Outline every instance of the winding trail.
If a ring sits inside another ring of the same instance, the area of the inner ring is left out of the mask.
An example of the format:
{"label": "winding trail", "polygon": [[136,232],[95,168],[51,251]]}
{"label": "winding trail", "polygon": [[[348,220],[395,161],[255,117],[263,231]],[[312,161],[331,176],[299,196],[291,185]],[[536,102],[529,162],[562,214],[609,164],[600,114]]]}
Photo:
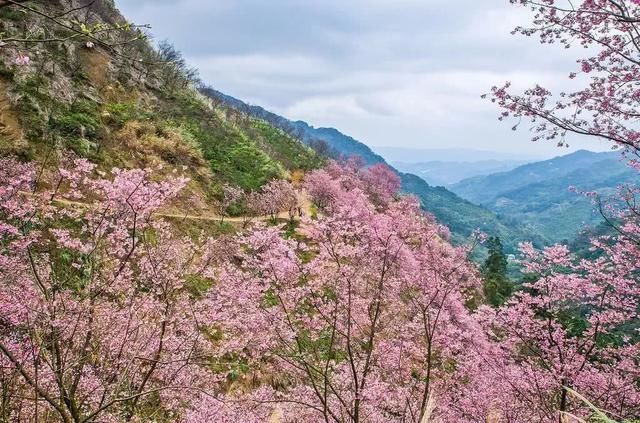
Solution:
{"label": "winding trail", "polygon": [[[187,213],[182,213],[179,211],[160,211],[153,214],[153,216],[164,218],[197,221],[213,222],[220,223],[225,222],[244,225],[248,221],[268,221],[272,220],[272,216],[237,216],[229,217],[216,214],[202,214],[194,215]],[[308,216],[311,212],[311,203],[305,191],[296,191],[298,202],[298,207],[302,210],[304,215]],[[91,204],[82,202],[56,198],[52,201],[65,207],[90,208]],[[289,220],[290,216],[288,211],[282,211],[275,217],[278,219],[284,219]],[[295,213],[293,219],[298,220],[301,218]],[[30,193],[23,192],[23,194],[30,195],[34,195]]]}
{"label": "winding trail", "polygon": [[7,96],[7,85],[4,81],[0,79],[0,135],[6,138],[13,143],[24,143],[24,135],[19,123],[16,113],[13,111],[11,103]]}

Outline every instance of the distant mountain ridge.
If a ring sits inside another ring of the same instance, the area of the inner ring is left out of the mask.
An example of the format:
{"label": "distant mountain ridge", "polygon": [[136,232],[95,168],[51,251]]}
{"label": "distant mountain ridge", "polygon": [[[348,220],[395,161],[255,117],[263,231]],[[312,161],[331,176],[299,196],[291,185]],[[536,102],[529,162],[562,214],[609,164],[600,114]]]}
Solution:
{"label": "distant mountain ridge", "polygon": [[[443,187],[433,187],[418,176],[393,169],[401,176],[403,190],[416,196],[421,202],[424,208],[435,216],[439,222],[450,228],[454,241],[462,242],[477,229],[499,236],[504,240],[507,251],[514,252],[519,242],[530,240],[537,245],[547,244],[547,240],[540,236],[532,236],[519,229],[517,224],[501,220],[495,213],[462,198]],[[316,140],[322,140],[331,148],[344,156],[358,156],[368,165],[383,163],[389,165],[385,159],[363,143],[333,128],[316,128],[303,121],[293,121],[271,112],[262,107],[249,104],[211,88],[204,88],[203,94],[253,116],[264,120],[290,133],[294,133],[308,144]]]}
{"label": "distant mountain ridge", "polygon": [[487,203],[494,199],[502,193],[524,187],[533,183],[541,182],[553,178],[562,177],[573,171],[584,168],[605,160],[618,160],[620,154],[616,152],[597,153],[585,150],[580,150],[567,155],[560,156],[547,160],[530,163],[520,166],[510,171],[497,173],[485,176],[480,176],[469,178],[451,186],[451,189],[459,195],[473,202],[482,203]]}
{"label": "distant mountain ridge", "polygon": [[611,194],[618,185],[631,182],[635,183],[640,182],[637,173],[628,168],[618,152],[595,153],[583,149],[573,153],[548,160],[523,165],[510,171],[469,178],[451,186],[450,189],[466,199],[484,206],[502,216],[507,216],[522,223],[528,231],[536,232],[555,242],[573,239],[585,225],[596,226],[603,220],[590,200],[579,194],[570,191],[568,187],[573,186],[582,191],[596,191],[602,195]]}
{"label": "distant mountain ridge", "polygon": [[388,164],[384,158],[375,152],[368,146],[341,132],[334,128],[316,128],[303,121],[297,121],[292,124],[304,132],[306,141],[317,139],[325,141],[334,149],[346,156],[359,156],[369,165],[383,163]]}
{"label": "distant mountain ridge", "polygon": [[509,171],[528,162],[520,160],[492,160],[470,161],[457,161],[433,161],[413,162],[409,163],[403,162],[391,162],[394,166],[404,172],[412,173],[418,175],[428,183],[435,186],[442,186],[446,187],[472,177],[476,176],[480,176]]}
{"label": "distant mountain ridge", "polygon": [[544,157],[530,154],[481,150],[462,148],[418,148],[404,147],[382,146],[375,146],[376,151],[381,154],[390,162],[397,162],[414,163],[430,161],[455,162],[501,161],[519,161],[530,162],[544,160]]}

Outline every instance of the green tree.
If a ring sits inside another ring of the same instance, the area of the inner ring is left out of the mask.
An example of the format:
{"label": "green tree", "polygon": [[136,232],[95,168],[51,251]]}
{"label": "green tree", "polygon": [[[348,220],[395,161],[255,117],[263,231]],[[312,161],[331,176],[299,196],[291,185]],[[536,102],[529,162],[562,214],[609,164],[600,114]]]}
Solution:
{"label": "green tree", "polygon": [[482,268],[482,273],[484,280],[483,290],[488,303],[496,307],[502,305],[511,294],[513,290],[513,285],[507,276],[507,258],[504,253],[503,246],[499,237],[490,237],[487,242],[488,251],[488,256]]}

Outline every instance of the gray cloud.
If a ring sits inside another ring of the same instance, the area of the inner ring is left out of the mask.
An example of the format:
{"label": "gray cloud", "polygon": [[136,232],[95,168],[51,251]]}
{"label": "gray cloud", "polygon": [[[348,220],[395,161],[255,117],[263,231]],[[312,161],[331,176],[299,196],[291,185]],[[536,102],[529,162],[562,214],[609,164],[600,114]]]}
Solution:
{"label": "gray cloud", "polygon": [[[514,26],[528,22],[526,11],[510,6],[508,0],[348,0],[172,0],[119,0],[117,4],[133,22],[151,24],[156,38],[172,40],[199,69],[204,79],[218,89],[294,119],[303,119],[317,126],[333,126],[373,146],[390,145],[431,148],[456,147],[550,155],[561,153],[553,145],[529,143],[526,131],[514,133],[507,124],[497,123],[495,107],[478,97],[493,85],[509,80],[522,88],[541,81],[556,87],[563,83],[574,62],[564,50],[537,46],[536,40],[513,37],[509,33]],[[581,143],[580,147],[607,148],[598,142]]]}

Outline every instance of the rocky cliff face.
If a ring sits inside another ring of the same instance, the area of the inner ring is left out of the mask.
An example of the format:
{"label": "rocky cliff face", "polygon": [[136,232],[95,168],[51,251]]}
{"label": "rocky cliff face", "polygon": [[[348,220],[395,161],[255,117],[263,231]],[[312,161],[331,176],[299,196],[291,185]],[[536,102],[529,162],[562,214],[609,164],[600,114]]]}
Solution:
{"label": "rocky cliff face", "polygon": [[[77,132],[89,141],[88,133],[93,132],[98,122],[86,109],[106,103],[133,91],[140,93],[139,86],[158,85],[154,74],[142,69],[139,61],[153,53],[140,30],[128,24],[111,1],[106,0],[87,3],[73,0],[31,1],[0,7],[0,29],[2,44],[0,51],[0,74],[4,88],[2,115],[11,134],[2,145],[4,151],[22,155],[33,155],[34,145],[28,147],[24,142],[16,143],[17,139],[35,143],[50,142],[59,146],[65,142],[55,135],[65,135],[65,129]],[[63,110],[69,110],[73,115],[60,120]],[[145,96],[150,97],[151,91],[145,90]],[[58,134],[52,129],[63,129]],[[75,122],[78,128],[71,128]],[[20,117],[13,120],[12,115]]]}

